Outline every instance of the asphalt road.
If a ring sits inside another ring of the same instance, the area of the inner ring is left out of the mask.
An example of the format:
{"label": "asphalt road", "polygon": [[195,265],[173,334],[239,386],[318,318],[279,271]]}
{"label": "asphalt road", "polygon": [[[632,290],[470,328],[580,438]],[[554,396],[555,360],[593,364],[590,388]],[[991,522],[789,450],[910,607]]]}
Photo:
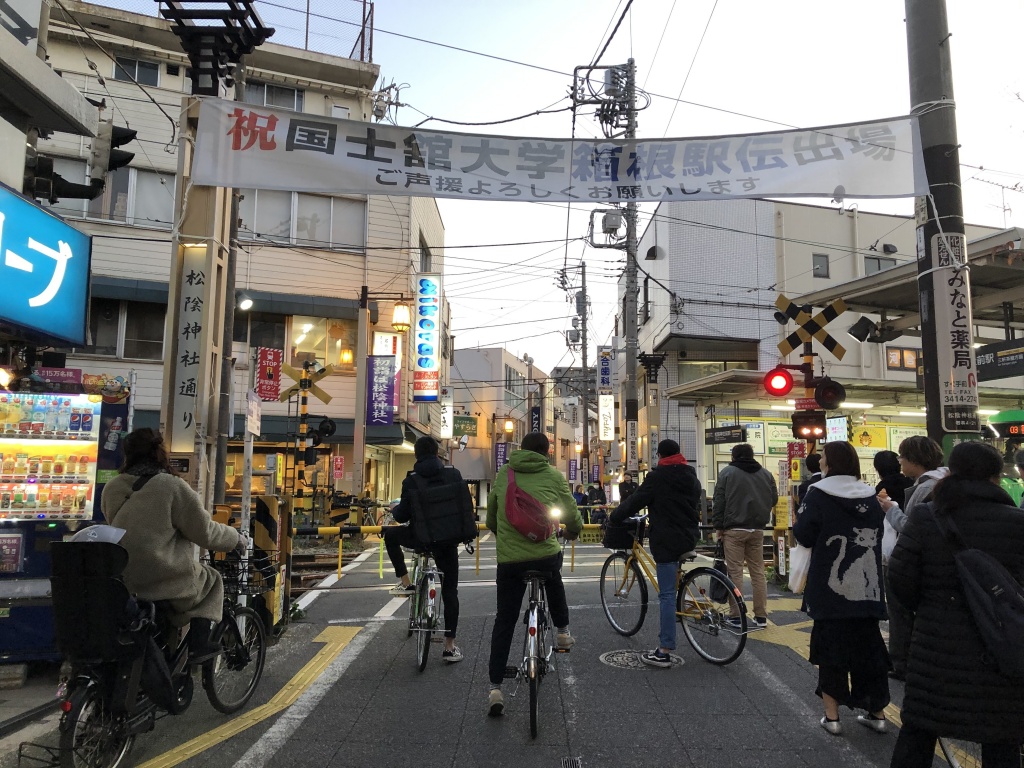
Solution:
{"label": "asphalt road", "polygon": [[[138,737],[130,763],[148,768],[177,766],[307,768],[330,766],[501,768],[608,766],[616,768],[679,766],[822,766],[888,766],[897,728],[881,736],[857,724],[854,713],[843,710],[844,736],[831,736],[820,727],[821,702],[814,694],[816,670],[805,661],[810,626],[795,597],[771,590],[769,629],[751,634],[742,657],[724,668],[700,660],[679,631],[677,654],[684,663],[669,670],[633,664],[610,666],[599,658],[610,651],[641,652],[657,643],[656,595],[644,627],[635,638],[623,638],[610,628],[601,609],[597,583],[607,551],[596,545],[577,545],[575,570],[563,569],[577,643],[570,654],[559,654],[541,689],[542,724],[537,739],[530,738],[528,693],[506,680],[506,716],[486,717],[487,659],[494,604],[494,542],[487,536],[481,541],[481,570],[477,574],[473,557],[462,554],[460,577],[461,618],[458,642],[466,655],[462,664],[444,665],[436,642],[424,673],[415,669],[413,640],[406,638],[407,602],[388,593],[395,580],[385,556],[383,580],[378,573],[378,549],[367,550],[337,582],[326,586],[269,652],[266,673],[249,707],[232,717],[215,712],[198,683],[193,704],[183,716],[161,718],[153,732]],[[12,746],[21,740],[56,744],[56,719],[50,718],[0,743],[2,768],[18,763]],[[893,682],[890,715],[897,723],[903,684]],[[513,641],[513,658],[522,643]]]}

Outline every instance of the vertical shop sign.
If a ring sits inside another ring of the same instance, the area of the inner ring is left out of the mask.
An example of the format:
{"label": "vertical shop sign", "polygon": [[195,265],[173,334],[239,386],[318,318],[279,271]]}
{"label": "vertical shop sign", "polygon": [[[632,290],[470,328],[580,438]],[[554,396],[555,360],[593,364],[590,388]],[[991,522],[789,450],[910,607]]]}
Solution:
{"label": "vertical shop sign", "polygon": [[596,386],[599,393],[609,391],[613,388],[612,377],[612,347],[608,346],[600,346],[598,349],[597,374]]}
{"label": "vertical shop sign", "polygon": [[541,421],[541,408],[538,406],[533,406],[530,410],[530,432],[539,433],[537,432],[544,432]]}
{"label": "vertical shop sign", "polygon": [[591,467],[591,472],[590,481],[596,483],[600,481],[600,465],[596,463]]}
{"label": "vertical shop sign", "polygon": [[368,395],[367,400],[366,425],[389,425],[393,423],[394,370],[395,358],[375,356],[367,356],[366,382]]}
{"label": "vertical shop sign", "polygon": [[576,482],[577,478],[578,466],[578,459],[570,459],[568,463],[568,481]]}
{"label": "vertical shop sign", "polygon": [[602,441],[612,441],[614,438],[614,396],[610,394],[599,394],[598,399],[599,431],[599,439]]}
{"label": "vertical shop sign", "polygon": [[378,356],[390,356],[395,358],[394,389],[393,405],[395,414],[399,414],[399,409],[401,393],[402,367],[403,360],[402,355],[402,335],[388,332],[374,332],[373,336],[372,347],[370,354]]}
{"label": "vertical shop sign", "polygon": [[453,435],[453,393],[451,387],[441,387],[439,390],[440,420],[439,439],[451,439]]}
{"label": "vertical shop sign", "polygon": [[638,428],[636,420],[627,421],[627,435],[626,439],[627,457],[627,471],[634,473],[638,471],[639,466],[638,445]]}
{"label": "vertical shop sign", "polygon": [[173,412],[176,422],[171,430],[171,452],[191,453],[195,450],[196,428],[196,414],[202,404],[197,404],[198,393],[202,386],[200,379],[203,329],[206,322],[209,280],[205,272],[207,252],[205,248],[185,247],[179,295],[181,304],[179,325],[174,331],[177,336],[177,358],[174,362],[175,370],[173,400]]}
{"label": "vertical shop sign", "polygon": [[332,472],[334,480],[344,480],[344,456],[340,455],[332,456]]}
{"label": "vertical shop sign", "polygon": [[283,361],[283,350],[261,347],[257,348],[256,389],[257,394],[261,400],[277,402],[280,395],[280,386],[281,368]]}
{"label": "vertical shop sign", "polygon": [[508,462],[508,443],[495,443],[495,467],[496,471],[500,470],[502,466]]}
{"label": "vertical shop sign", "polygon": [[436,402],[439,396],[440,338],[442,320],[441,315],[441,274],[421,274],[417,279],[413,324],[413,352],[414,356],[413,375],[413,402]]}

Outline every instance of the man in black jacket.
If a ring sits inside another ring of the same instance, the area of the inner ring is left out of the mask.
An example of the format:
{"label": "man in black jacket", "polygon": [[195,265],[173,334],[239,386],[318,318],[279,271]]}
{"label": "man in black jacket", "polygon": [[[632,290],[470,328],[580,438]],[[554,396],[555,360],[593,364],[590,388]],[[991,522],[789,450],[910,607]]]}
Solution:
{"label": "man in black jacket", "polygon": [[659,647],[642,655],[641,660],[648,665],[666,668],[673,666],[669,652],[676,648],[676,574],[680,555],[694,549],[699,536],[700,502],[703,492],[694,470],[680,453],[679,444],[667,438],[659,443],[657,451],[659,459],[657,467],[648,473],[642,485],[612,512],[610,523],[621,525],[624,520],[646,507],[649,513],[648,528],[649,550],[656,563],[659,592],[660,620]]}
{"label": "man in black jacket", "polygon": [[[399,523],[411,522],[416,506],[414,496],[420,492],[414,475],[448,484],[460,484],[472,505],[470,492],[459,471],[453,467],[446,467],[438,457],[438,444],[431,436],[418,438],[414,446],[416,460],[413,471],[403,480],[400,502],[393,511],[394,520]],[[442,658],[445,663],[456,663],[463,660],[463,653],[455,643],[459,613],[458,580],[458,540],[432,546],[431,553],[442,575],[442,599],[445,631]],[[413,548],[420,546],[413,525],[389,527],[384,534],[384,544],[396,574],[402,581],[393,589],[394,593],[412,595],[416,587],[411,583],[402,547]]]}

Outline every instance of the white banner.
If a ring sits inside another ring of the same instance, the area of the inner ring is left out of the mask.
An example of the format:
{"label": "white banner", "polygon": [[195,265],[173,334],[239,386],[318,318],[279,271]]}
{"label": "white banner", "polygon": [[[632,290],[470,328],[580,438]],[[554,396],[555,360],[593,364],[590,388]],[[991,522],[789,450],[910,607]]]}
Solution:
{"label": "white banner", "polygon": [[439,392],[440,418],[439,439],[451,439],[453,435],[453,390],[449,387],[440,387]]}
{"label": "white banner", "polygon": [[610,394],[598,394],[599,414],[599,439],[602,441],[610,441],[614,440],[614,396]]}
{"label": "white banner", "polygon": [[435,131],[329,118],[205,97],[201,105],[192,182],[203,185],[344,194],[378,194],[484,200],[569,201],[705,200],[779,196],[786,197],[884,198],[926,195],[928,190],[916,117],[905,117],[781,132],[678,139],[599,140],[514,137]]}

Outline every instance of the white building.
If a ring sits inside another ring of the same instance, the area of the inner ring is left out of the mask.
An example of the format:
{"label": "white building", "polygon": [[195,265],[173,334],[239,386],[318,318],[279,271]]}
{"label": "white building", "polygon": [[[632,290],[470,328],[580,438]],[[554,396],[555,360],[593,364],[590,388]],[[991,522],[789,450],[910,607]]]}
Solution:
{"label": "white building", "polygon": [[[109,175],[105,193],[96,201],[62,200],[53,208],[93,237],[92,289],[88,347],[69,350],[68,365],[98,377],[136,376],[134,427],[160,425],[167,305],[180,110],[190,89],[187,59],[167,21],[69,0],[52,10],[49,52],[53,69],[87,97],[106,102],[104,116],[139,132],[136,141],[121,148],[136,153],[130,165]],[[356,405],[356,375],[363,369],[356,357],[357,308],[361,285],[370,288],[371,346],[391,336],[392,295],[411,297],[417,274],[444,271],[444,228],[434,199],[422,198],[311,194],[240,189],[236,287],[254,300],[250,312],[235,314],[233,410],[236,435],[241,436],[251,351],[260,346],[284,350],[284,364],[300,367],[308,359],[337,370],[318,384],[332,398],[329,406],[310,397],[311,425],[329,416],[339,428],[321,449],[320,487],[348,491],[352,480],[352,436]],[[339,118],[371,121],[379,69],[376,64],[267,43],[247,57],[246,102]],[[438,406],[412,402],[411,375],[402,377],[394,427],[368,428],[364,475],[369,493],[380,500],[394,498],[412,461],[411,444],[419,434],[437,432]],[[263,402],[263,433],[257,443],[257,468],[267,453],[289,454],[297,424],[297,406],[293,403]],[[68,180],[84,182],[90,141],[77,136],[56,134],[39,148],[56,158],[55,169]],[[451,357],[447,301],[442,310],[442,383]],[[228,482],[238,489],[241,456],[229,456]],[[331,457],[344,457],[343,476],[335,481],[328,473]],[[410,347],[402,346],[402,370],[409,371]]]}
{"label": "white building", "polygon": [[[639,351],[667,355],[660,372],[660,437],[677,439],[710,495],[718,470],[729,461],[730,445],[705,445],[706,427],[748,424],[748,440],[755,445],[756,458],[777,475],[785,475],[786,443],[793,440],[790,419],[792,404],[769,398],[762,384],[764,375],[780,363],[801,364],[802,343],[784,357],[776,346],[797,329],[791,320],[784,327],[774,318],[780,293],[800,305],[811,303],[816,311],[846,294],[846,286],[867,283],[878,286],[916,274],[914,222],[913,218],[861,212],[856,205],[841,209],[763,200],[662,202],[639,242]],[[882,343],[858,342],[846,332],[861,316],[850,310],[828,324],[827,331],[847,350],[841,360],[815,340],[815,375],[828,375],[846,386],[849,404],[835,414],[852,416],[854,445],[862,452],[863,470],[871,476],[870,456],[907,434],[924,433],[923,394],[915,386],[916,364],[920,351],[920,331],[904,323],[903,334]],[[997,407],[1016,397],[1019,380],[982,387],[982,408]],[[642,369],[638,376],[641,436],[649,434],[647,420],[650,410]],[[849,303],[885,327],[884,305],[851,298]],[[978,341],[1003,339],[1002,330],[981,321],[975,331]],[[968,242],[997,232],[991,228],[967,225]],[[795,372],[796,385],[790,398],[804,397],[802,374]],[[916,298],[916,279],[908,287]],[[904,306],[888,319],[905,314]]]}

